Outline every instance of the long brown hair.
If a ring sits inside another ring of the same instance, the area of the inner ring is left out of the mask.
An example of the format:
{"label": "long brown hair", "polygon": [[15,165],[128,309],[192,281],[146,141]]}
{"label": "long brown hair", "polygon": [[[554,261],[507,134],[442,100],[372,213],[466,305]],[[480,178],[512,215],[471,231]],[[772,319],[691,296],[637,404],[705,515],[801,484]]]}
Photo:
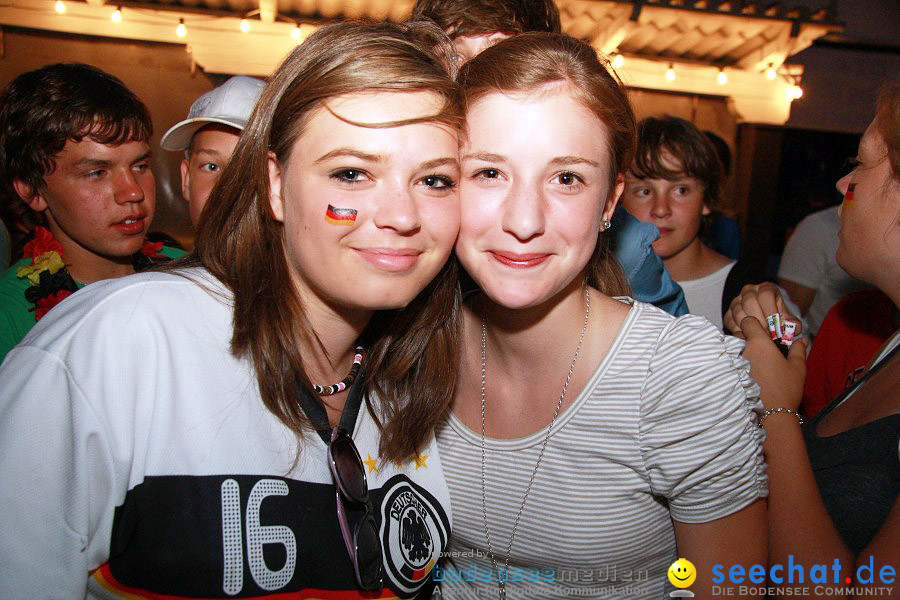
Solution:
{"label": "long brown hair", "polygon": [[[567,85],[574,98],[581,102],[601,120],[608,132],[610,163],[610,194],[614,188],[616,178],[626,170],[631,162],[635,148],[636,130],[634,113],[619,79],[611,74],[608,61],[588,44],[562,34],[539,32],[532,32],[507,39],[487,49],[463,66],[460,71],[459,80],[464,112],[481,98],[491,93],[526,94],[538,91],[548,84],[563,83]],[[608,236],[601,233],[588,267],[586,283],[608,295],[628,295],[629,286],[620,266],[609,250]]]}
{"label": "long brown hair", "polygon": [[[252,359],[264,405],[296,434],[312,426],[296,400],[295,382],[310,386],[297,340],[302,340],[310,347],[322,347],[312,329],[292,280],[285,249],[283,225],[274,219],[269,204],[268,152],[284,165],[313,111],[329,98],[364,91],[428,91],[443,97],[443,108],[433,116],[403,123],[427,121],[459,126],[460,112],[453,82],[433,47],[435,40],[446,39],[437,27],[418,24],[341,23],[321,28],[293,51],[269,79],[228,165],[214,189],[200,221],[194,259],[234,292],[232,353]],[[379,403],[373,412],[382,430],[381,458],[397,462],[413,456],[421,448],[452,398],[457,368],[457,327],[458,299],[456,262],[450,261],[427,288],[405,309],[377,312],[362,336],[368,347],[367,386]],[[394,126],[402,123],[385,123],[376,126]]]}

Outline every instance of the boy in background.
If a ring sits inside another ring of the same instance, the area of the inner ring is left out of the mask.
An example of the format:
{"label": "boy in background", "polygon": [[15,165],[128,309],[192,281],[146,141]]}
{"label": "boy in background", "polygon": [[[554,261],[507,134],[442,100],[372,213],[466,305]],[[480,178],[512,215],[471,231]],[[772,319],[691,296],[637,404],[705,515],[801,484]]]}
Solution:
{"label": "boy in background", "polygon": [[163,136],[160,146],[165,150],[186,152],[181,164],[181,189],[184,200],[188,202],[190,218],[195,228],[211,192],[223,169],[227,165],[264,85],[259,79],[243,76],[237,76],[229,79],[222,85],[202,95],[192,104],[187,118],[170,128]]}
{"label": "boy in background", "polygon": [[156,205],[154,177],[150,167],[152,123],[146,107],[120,80],[94,67],[82,64],[54,64],[17,76],[0,96],[0,181],[5,202],[24,204],[14,208],[29,215],[27,221],[33,225],[23,258],[0,275],[0,361],[49,309],[82,287],[96,281],[128,275],[159,261],[177,256],[181,252],[144,240],[153,220]]}

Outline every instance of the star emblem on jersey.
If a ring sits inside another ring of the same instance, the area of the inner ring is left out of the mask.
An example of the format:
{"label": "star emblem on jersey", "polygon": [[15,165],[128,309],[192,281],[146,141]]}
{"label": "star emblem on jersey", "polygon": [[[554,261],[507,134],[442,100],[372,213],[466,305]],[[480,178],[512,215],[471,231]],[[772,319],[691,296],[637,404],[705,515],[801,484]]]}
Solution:
{"label": "star emblem on jersey", "polygon": [[380,472],[377,466],[377,460],[372,458],[370,453],[367,453],[367,460],[362,461],[368,469],[368,473],[370,474],[374,472],[376,473]]}

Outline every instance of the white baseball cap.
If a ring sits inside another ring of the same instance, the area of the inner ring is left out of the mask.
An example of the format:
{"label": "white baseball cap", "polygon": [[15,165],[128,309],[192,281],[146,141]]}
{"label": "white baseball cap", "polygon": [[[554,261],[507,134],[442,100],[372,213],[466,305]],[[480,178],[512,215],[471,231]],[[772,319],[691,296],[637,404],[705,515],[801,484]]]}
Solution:
{"label": "white baseball cap", "polygon": [[191,140],[196,131],[211,123],[217,123],[243,130],[258,99],[265,84],[259,79],[243,76],[236,76],[229,79],[222,85],[202,95],[192,104],[187,118],[170,128],[162,137],[161,144],[163,149],[172,151],[185,150],[190,146]]}

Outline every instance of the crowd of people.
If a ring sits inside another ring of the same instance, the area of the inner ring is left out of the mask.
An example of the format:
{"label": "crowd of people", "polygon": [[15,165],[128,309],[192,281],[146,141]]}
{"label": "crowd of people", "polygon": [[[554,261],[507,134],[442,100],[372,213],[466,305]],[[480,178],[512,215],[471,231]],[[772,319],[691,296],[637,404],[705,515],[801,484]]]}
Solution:
{"label": "crowd of people", "polygon": [[[197,234],[191,253],[149,238],[155,207],[149,111],[120,80],[91,65],[55,64],[20,75],[0,95],[0,167],[9,236],[23,250],[0,279],[0,598],[232,597],[421,598],[719,597],[722,571],[763,574],[727,597],[794,596],[775,575],[776,567],[828,572],[826,597],[854,596],[893,582],[900,559],[900,334],[900,79],[886,82],[851,172],[837,182],[844,203],[826,218],[833,233],[800,234],[776,282],[765,282],[705,231],[720,206],[725,167],[714,140],[690,122],[669,115],[639,120],[607,59],[586,43],[561,34],[558,10],[550,0],[417,0],[407,24],[345,22],[322,27],[295,49],[266,81],[238,76],[200,97],[161,140],[162,149],[182,153],[181,190]],[[820,276],[804,269],[804,257],[825,236],[832,248]],[[690,579],[679,578],[675,560],[689,560]]]}

